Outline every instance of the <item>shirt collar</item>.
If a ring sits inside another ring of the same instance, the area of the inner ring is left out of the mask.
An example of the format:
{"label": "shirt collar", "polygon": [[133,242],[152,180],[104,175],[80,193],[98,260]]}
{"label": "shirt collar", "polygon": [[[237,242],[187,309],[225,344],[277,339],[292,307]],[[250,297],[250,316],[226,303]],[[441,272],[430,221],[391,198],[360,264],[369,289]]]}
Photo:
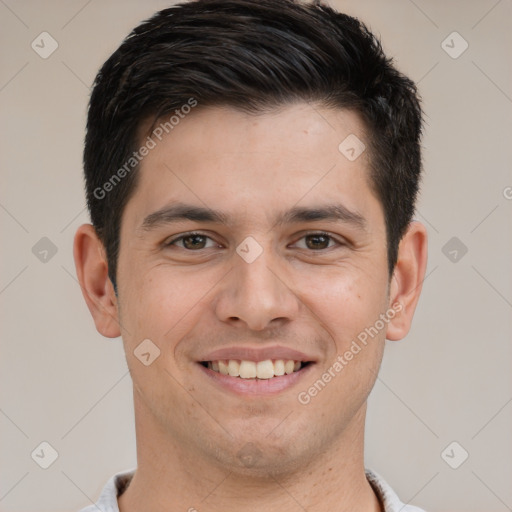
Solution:
{"label": "shirt collar", "polygon": [[380,501],[384,512],[425,512],[424,510],[412,505],[404,504],[386,481],[378,474],[370,469],[366,469],[365,471],[367,479]]}
{"label": "shirt collar", "polygon": [[[108,481],[104,487],[96,504],[85,508],[80,512],[119,512],[118,502],[117,499],[127,488],[135,472],[135,468],[115,474]],[[403,503],[385,480],[379,474],[367,468],[365,471],[367,479],[380,501],[384,512],[426,512],[417,507]]]}

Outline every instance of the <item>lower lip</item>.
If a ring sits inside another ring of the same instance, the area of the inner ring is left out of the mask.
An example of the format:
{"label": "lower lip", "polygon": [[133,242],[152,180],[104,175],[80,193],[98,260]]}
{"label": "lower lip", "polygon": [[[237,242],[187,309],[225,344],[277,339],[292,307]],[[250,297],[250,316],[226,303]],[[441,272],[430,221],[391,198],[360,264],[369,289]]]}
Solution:
{"label": "lower lip", "polygon": [[290,374],[266,379],[245,379],[238,377],[232,377],[209,369],[198,363],[198,365],[205,375],[222,388],[240,395],[265,396],[275,395],[288,389],[294,386],[308,374],[309,374],[314,364],[310,363],[305,367],[298,371]]}

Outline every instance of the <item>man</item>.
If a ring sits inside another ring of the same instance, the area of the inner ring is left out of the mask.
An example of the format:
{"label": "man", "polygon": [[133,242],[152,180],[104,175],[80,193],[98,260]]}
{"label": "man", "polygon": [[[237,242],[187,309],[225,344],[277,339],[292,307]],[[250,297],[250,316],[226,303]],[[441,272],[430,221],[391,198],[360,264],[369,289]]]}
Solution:
{"label": "man", "polygon": [[90,102],[84,157],[87,197],[93,225],[82,225],[76,233],[74,253],[79,282],[99,333],[110,338],[121,336],[133,382],[138,468],[112,476],[97,503],[85,511],[345,511],[419,511],[402,503],[383,478],[364,466],[363,448],[366,404],[381,362],[385,339],[400,340],[408,332],[421,289],[427,258],[426,229],[412,218],[420,175],[421,108],[414,84],[395,69],[372,34],[359,21],[325,6],[284,0],[202,0],[178,5],[158,13],[135,29],[98,72]]}

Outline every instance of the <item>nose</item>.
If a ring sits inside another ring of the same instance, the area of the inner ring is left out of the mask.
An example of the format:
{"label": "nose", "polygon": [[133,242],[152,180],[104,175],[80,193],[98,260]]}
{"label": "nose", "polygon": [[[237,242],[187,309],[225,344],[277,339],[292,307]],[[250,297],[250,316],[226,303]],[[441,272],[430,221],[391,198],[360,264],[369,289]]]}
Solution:
{"label": "nose", "polygon": [[296,317],[300,309],[300,302],[290,285],[282,265],[278,264],[277,259],[270,254],[270,249],[266,249],[256,260],[249,263],[240,257],[237,253],[233,253],[233,267],[220,284],[215,303],[215,312],[220,321],[235,324],[243,324],[246,329],[258,331],[276,327]]}

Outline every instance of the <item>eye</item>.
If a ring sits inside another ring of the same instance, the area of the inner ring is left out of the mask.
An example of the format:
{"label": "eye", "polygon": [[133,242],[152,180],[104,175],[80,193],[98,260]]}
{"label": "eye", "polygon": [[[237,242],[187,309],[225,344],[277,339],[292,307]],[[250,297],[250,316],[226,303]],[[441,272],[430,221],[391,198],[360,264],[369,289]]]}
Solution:
{"label": "eye", "polygon": [[[175,238],[165,242],[163,246],[175,246],[190,251],[196,251],[220,246],[215,241],[205,234],[194,232],[190,233],[186,233]],[[307,249],[315,251],[319,251],[331,248],[337,245],[345,245],[332,236],[327,233],[320,232],[306,234],[294,244],[302,249]]]}
{"label": "eye", "polygon": [[[194,232],[185,234],[178,237],[165,242],[164,246],[171,246],[175,245],[179,247],[183,248],[187,250],[199,250],[204,249],[210,247],[217,247],[218,245],[209,237],[203,234]],[[208,239],[212,245],[206,246]]]}
{"label": "eye", "polygon": [[321,232],[304,235],[300,240],[305,240],[304,246],[299,248],[315,250],[320,250],[327,249],[333,246],[328,243],[343,245],[341,242],[336,241],[331,235]]}

